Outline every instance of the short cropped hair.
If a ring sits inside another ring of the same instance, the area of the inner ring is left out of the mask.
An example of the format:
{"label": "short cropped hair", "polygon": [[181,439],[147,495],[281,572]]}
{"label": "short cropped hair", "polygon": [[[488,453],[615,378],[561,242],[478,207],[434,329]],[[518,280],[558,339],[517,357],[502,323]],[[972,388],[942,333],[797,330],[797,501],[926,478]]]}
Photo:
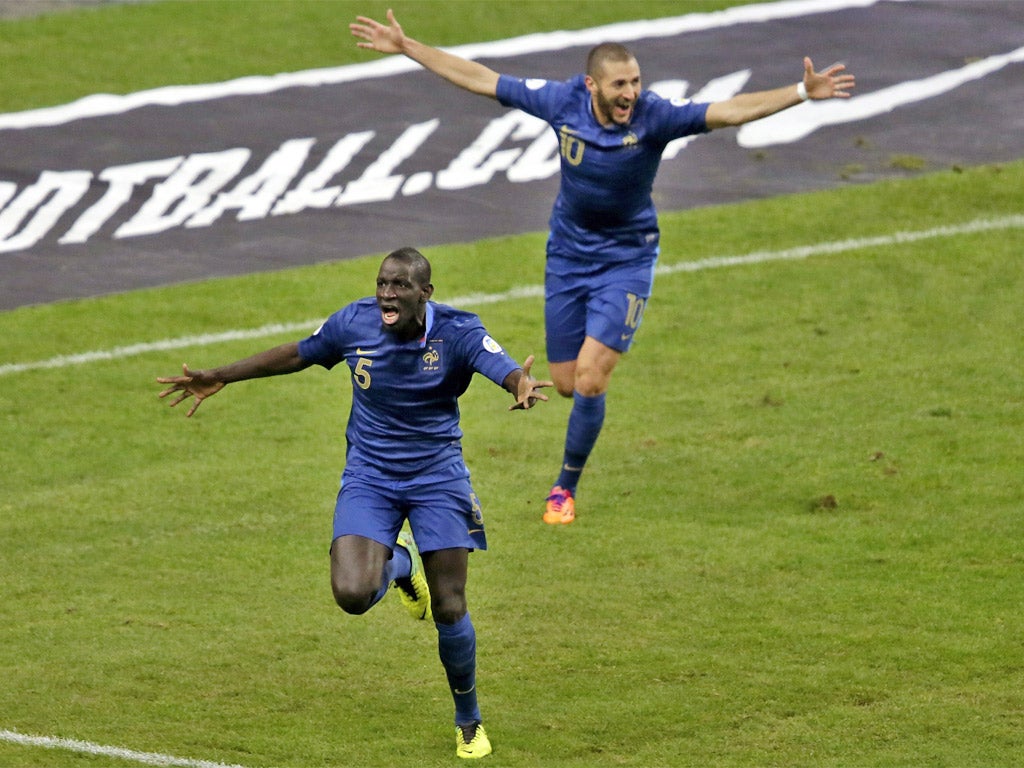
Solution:
{"label": "short cropped hair", "polygon": [[431,266],[427,258],[416,249],[408,246],[397,249],[386,256],[384,261],[393,260],[398,261],[408,266],[411,274],[417,281],[421,285],[427,285],[431,283]]}
{"label": "short cropped hair", "polygon": [[621,44],[612,42],[606,42],[593,47],[588,54],[586,68],[586,74],[593,78],[598,77],[607,62],[614,62],[621,63],[636,59],[628,48]]}

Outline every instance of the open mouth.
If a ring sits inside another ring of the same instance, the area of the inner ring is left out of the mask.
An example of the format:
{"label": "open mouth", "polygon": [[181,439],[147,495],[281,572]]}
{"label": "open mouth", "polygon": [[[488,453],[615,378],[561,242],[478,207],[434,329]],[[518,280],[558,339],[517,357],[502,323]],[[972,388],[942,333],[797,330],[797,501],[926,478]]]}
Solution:
{"label": "open mouth", "polygon": [[386,325],[394,325],[399,319],[400,314],[397,307],[392,305],[382,304],[379,307],[381,312],[382,322]]}

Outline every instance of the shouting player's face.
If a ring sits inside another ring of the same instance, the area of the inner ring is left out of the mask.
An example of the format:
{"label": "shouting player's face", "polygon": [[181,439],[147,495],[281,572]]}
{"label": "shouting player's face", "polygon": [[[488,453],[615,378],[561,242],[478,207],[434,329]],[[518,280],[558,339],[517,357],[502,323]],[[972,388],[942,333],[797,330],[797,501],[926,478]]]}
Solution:
{"label": "shouting player's face", "polygon": [[641,79],[639,66],[635,58],[622,62],[605,62],[598,77],[586,76],[586,84],[591,93],[594,116],[602,126],[609,127],[613,125],[627,125],[631,120],[634,108],[641,91]]}
{"label": "shouting player's face", "polygon": [[387,259],[381,264],[376,283],[376,298],[384,327],[404,339],[409,340],[421,335],[425,329],[426,303],[432,293],[433,287],[430,283],[422,284],[407,263],[393,259]]}

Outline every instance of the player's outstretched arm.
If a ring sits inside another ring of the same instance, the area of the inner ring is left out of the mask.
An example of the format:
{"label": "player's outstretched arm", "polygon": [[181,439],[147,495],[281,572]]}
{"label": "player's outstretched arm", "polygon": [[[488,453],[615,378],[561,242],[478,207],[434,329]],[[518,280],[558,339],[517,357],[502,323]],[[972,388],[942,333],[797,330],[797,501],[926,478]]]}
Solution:
{"label": "player's outstretched arm", "polygon": [[516,397],[516,401],[513,405],[509,406],[509,410],[528,409],[532,407],[538,399],[546,402],[549,398],[538,390],[544,387],[554,386],[552,381],[538,381],[529,374],[534,361],[534,355],[529,355],[522,368],[512,372],[508,375],[503,383],[503,387]]}
{"label": "player's outstretched arm", "polygon": [[227,384],[204,371],[191,371],[186,363],[182,365],[183,371],[182,376],[164,377],[157,377],[156,382],[173,385],[159,393],[159,397],[164,398],[175,393],[181,394],[169,404],[172,408],[190,397],[194,397],[193,403],[185,417],[191,417],[198,408],[202,401],[218,392]]}
{"label": "player's outstretched arm", "polygon": [[217,393],[229,383],[250,379],[285,374],[302,370],[311,365],[298,354],[298,344],[294,342],[281,345],[222,367],[193,371],[184,363],[182,376],[157,377],[157,383],[172,385],[158,394],[161,398],[180,393],[170,404],[172,408],[190,397],[194,398],[193,403],[185,417],[191,417],[205,399]]}
{"label": "player's outstretched arm", "polygon": [[390,8],[387,12],[387,26],[368,17],[358,16],[357,21],[349,25],[351,34],[362,40],[356,46],[386,54],[403,54],[437,75],[470,92],[495,98],[499,74],[483,65],[460,57],[434,47],[423,44],[405,35]]}
{"label": "player's outstretched arm", "polygon": [[741,125],[771,115],[807,100],[823,100],[833,98],[849,98],[851,89],[855,87],[855,76],[845,73],[845,65],[839,63],[831,65],[821,72],[815,72],[810,57],[804,57],[804,75],[801,83],[772,90],[738,94],[730,99],[709,104],[706,115],[706,122],[710,129]]}

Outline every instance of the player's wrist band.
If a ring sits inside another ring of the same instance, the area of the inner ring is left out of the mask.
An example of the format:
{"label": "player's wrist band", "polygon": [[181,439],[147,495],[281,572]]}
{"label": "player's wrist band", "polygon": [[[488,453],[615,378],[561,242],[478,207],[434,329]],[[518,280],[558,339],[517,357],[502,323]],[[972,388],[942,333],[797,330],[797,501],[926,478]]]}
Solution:
{"label": "player's wrist band", "polygon": [[806,101],[810,99],[805,83],[801,80],[797,85],[797,94],[801,101]]}

